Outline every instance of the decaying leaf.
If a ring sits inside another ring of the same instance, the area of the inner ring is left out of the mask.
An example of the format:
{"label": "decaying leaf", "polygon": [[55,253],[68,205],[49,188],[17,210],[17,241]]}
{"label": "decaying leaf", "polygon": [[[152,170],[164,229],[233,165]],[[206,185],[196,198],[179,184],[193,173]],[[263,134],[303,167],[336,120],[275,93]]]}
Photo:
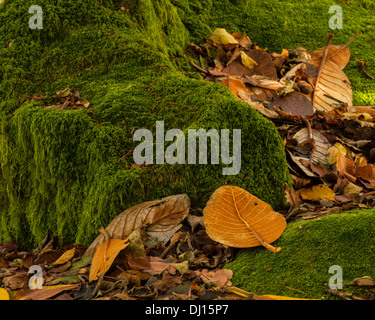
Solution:
{"label": "decaying leaf", "polygon": [[278,252],[282,248],[276,248],[269,244],[276,240],[283,232],[286,226],[285,218],[280,214],[274,211],[270,205],[249,193],[244,189],[234,186],[224,186],[217,189],[211,196],[204,210],[204,221],[207,233],[211,239],[229,246],[242,248],[262,245],[273,252]]}
{"label": "decaying leaf", "polygon": [[[161,240],[166,241],[164,234],[174,228],[185,219],[189,211],[190,205],[190,198],[185,194],[180,194],[163,198],[159,200],[150,201],[139,204],[127,209],[115,218],[105,229],[111,239],[126,239],[135,229],[142,229],[147,232],[152,232],[152,236],[160,236]],[[100,234],[92,243],[84,254],[85,257],[92,256],[95,249],[97,247],[106,240],[103,234]]]}
{"label": "decaying leaf", "polygon": [[105,242],[98,246],[94,254],[90,270],[89,279],[90,282],[97,279],[99,276],[104,275],[111,266],[114,260],[120,251],[124,249],[128,246],[128,242],[126,238],[125,240],[119,239],[110,239],[103,227],[99,231],[104,234],[105,234],[106,240]]}
{"label": "decaying leaf", "polygon": [[43,285],[43,289],[29,289],[19,290],[13,295],[11,300],[44,300],[52,297],[62,292],[67,290],[71,290],[76,288],[81,284],[68,284],[66,285],[44,286]]}

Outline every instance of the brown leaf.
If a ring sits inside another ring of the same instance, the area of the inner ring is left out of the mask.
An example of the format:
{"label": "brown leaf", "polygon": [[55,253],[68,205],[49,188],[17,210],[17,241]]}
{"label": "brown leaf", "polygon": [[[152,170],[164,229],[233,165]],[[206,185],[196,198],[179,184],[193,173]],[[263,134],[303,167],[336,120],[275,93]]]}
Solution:
{"label": "brown leaf", "polygon": [[[350,49],[347,47],[344,48],[342,45],[330,45],[329,47],[328,45],[327,56],[327,60],[329,60],[333,62],[337,65],[342,69],[344,69],[350,59]],[[321,48],[310,53],[311,59],[320,59],[322,56],[323,52],[323,48]]]}
{"label": "brown leaf", "polygon": [[271,105],[271,108],[275,107],[279,108],[284,111],[296,115],[306,116],[309,115],[313,115],[315,111],[311,102],[309,98],[302,94],[297,92],[292,92],[286,95],[278,97]]}
{"label": "brown leaf", "polygon": [[18,290],[14,295],[11,300],[44,300],[52,297],[63,291],[70,290],[77,288],[80,284],[70,284],[66,285],[46,286],[43,286],[43,289],[32,289]]}
{"label": "brown leaf", "polygon": [[365,180],[371,183],[375,182],[375,165],[373,164],[367,164],[366,166],[358,167],[355,169],[354,176]]}
{"label": "brown leaf", "polygon": [[[347,76],[335,62],[327,60],[322,67],[322,71],[318,83],[313,82],[315,86],[315,93],[313,103],[314,109],[321,111],[329,111],[337,107],[337,105],[343,104],[352,105],[352,88],[349,80]],[[318,68],[319,68],[322,59],[313,59],[308,62]]]}
{"label": "brown leaf", "polygon": [[10,276],[4,278],[3,281],[4,285],[8,287],[13,290],[20,289],[24,287],[27,284],[28,280],[28,273],[23,271]]}
{"label": "brown leaf", "polygon": [[278,252],[282,248],[276,248],[269,244],[276,240],[283,232],[286,226],[285,218],[280,214],[272,210],[272,206],[252,195],[245,190],[235,186],[224,186],[217,189],[211,196],[204,210],[204,221],[207,233],[213,240],[229,246],[242,248],[262,245],[273,252]]}
{"label": "brown leaf", "polygon": [[[171,229],[175,228],[179,223],[183,221],[189,212],[190,202],[190,198],[185,194],[180,194],[163,198],[159,200],[150,201],[139,204],[127,209],[115,218],[105,229],[111,239],[126,239],[135,229],[142,229],[148,232],[153,232],[153,235],[160,233],[163,237],[163,233],[167,232]],[[93,242],[84,254],[84,257],[91,256],[96,248],[102,243],[104,242],[105,238],[103,234],[100,234]]]}

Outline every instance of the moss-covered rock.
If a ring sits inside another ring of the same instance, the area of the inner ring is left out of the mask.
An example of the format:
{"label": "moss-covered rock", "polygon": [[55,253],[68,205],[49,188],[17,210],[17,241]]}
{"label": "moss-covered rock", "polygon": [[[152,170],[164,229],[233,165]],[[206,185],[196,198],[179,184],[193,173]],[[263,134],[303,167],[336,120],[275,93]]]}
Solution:
{"label": "moss-covered rock", "polygon": [[[189,68],[187,52],[190,36],[174,5],[168,0],[142,0],[134,2],[129,12],[120,11],[120,4],[107,1],[58,1],[42,0],[37,4],[43,8],[43,29],[30,30],[28,25],[30,1],[5,1],[0,8],[0,105],[1,135],[0,139],[1,161],[0,194],[0,242],[14,238],[23,249],[35,246],[45,235],[48,230],[59,236],[62,244],[74,241],[89,244],[96,235],[98,227],[107,224],[124,209],[140,202],[178,193],[188,193],[194,205],[204,205],[213,191],[221,185],[230,184],[241,186],[279,209],[285,205],[283,192],[284,184],[289,178],[282,142],[274,125],[248,106],[237,99],[223,86],[204,82]],[[148,128],[154,133],[157,120],[164,120],[166,130],[180,127],[186,134],[188,129],[230,129],[242,129],[242,154],[241,173],[230,176],[222,175],[223,164],[155,165],[139,168],[133,166],[132,151],[138,143],[133,141],[133,131],[139,128]],[[44,109],[52,94],[67,87],[78,89],[81,96],[91,103],[90,110],[62,110]],[[44,95],[48,97],[42,101],[28,100],[21,103],[29,95]]]}
{"label": "moss-covered rock", "polygon": [[[0,242],[14,238],[24,248],[33,246],[40,241],[48,230],[59,235],[62,244],[73,241],[88,243],[96,236],[98,226],[105,225],[121,211],[136,203],[180,192],[187,192],[195,205],[203,205],[214,190],[224,184],[239,185],[279,209],[284,205],[284,182],[289,180],[282,143],[273,124],[233,97],[227,89],[217,84],[205,83],[187,62],[190,58],[186,50],[191,39],[198,43],[218,26],[233,32],[245,32],[259,45],[278,52],[283,48],[305,47],[310,50],[323,46],[328,32],[329,6],[337,3],[332,0],[309,1],[203,0],[100,0],[37,1],[43,10],[43,29],[30,29],[28,8],[35,4],[30,0],[5,0],[0,6],[0,158],[1,164],[0,187]],[[164,120],[166,128],[181,128],[186,133],[189,128],[242,129],[242,172],[234,176],[222,176],[222,165],[156,165],[140,168],[131,168],[133,161],[131,151],[137,145],[132,140],[134,129],[147,128],[154,131],[157,120]],[[345,43],[357,29],[362,33],[351,46],[352,58],[345,70],[353,84],[355,105],[375,103],[372,95],[375,85],[357,70],[358,60],[365,60],[368,71],[375,67],[372,42],[364,40],[375,36],[372,20],[373,3],[369,1],[355,1],[344,6],[344,29],[335,31],[334,43]],[[43,102],[20,102],[31,95],[52,95],[68,86],[77,89],[91,104],[91,110],[45,110]],[[127,7],[129,11],[119,11],[121,6]]]}
{"label": "moss-covered rock", "polygon": [[[250,292],[258,294],[271,294],[304,298],[308,297],[316,299],[323,297],[327,299],[333,298],[323,290],[328,289],[329,280],[332,276],[336,276],[336,272],[329,273],[330,267],[336,265],[342,268],[343,283],[350,283],[353,279],[365,276],[375,277],[374,263],[375,249],[375,210],[364,210],[331,215],[318,219],[297,222],[288,224],[282,236],[272,244],[283,248],[277,255],[263,248],[259,247],[245,250],[239,253],[234,261],[225,266],[234,271],[233,284]],[[344,291],[349,291],[354,288],[345,287]],[[335,278],[333,283],[338,283]]]}

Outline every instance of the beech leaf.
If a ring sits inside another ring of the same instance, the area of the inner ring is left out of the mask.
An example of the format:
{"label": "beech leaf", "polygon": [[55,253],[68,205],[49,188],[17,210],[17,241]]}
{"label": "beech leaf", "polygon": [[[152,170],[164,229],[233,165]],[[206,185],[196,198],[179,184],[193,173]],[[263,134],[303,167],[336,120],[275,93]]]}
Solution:
{"label": "beech leaf", "polygon": [[89,275],[89,280],[90,282],[97,279],[100,276],[105,274],[111,266],[120,251],[124,249],[128,246],[128,239],[123,240],[119,239],[110,239],[103,227],[99,231],[105,234],[106,241],[100,245],[96,250],[93,257]]}
{"label": "beech leaf", "polygon": [[210,238],[225,245],[241,248],[252,247],[262,245],[273,252],[279,252],[281,248],[275,248],[270,243],[278,239],[285,229],[286,225],[285,218],[280,214],[274,211],[270,205],[256,197],[240,187],[232,186],[224,186],[217,189],[211,196],[203,212],[206,231]]}
{"label": "beech leaf", "polygon": [[[162,241],[167,242],[165,235],[168,234],[170,238],[173,234],[169,231],[172,229],[176,231],[176,226],[185,219],[189,212],[190,204],[190,198],[185,194],[179,194],[152,201],[145,202],[131,207],[126,210],[117,216],[105,229],[111,239],[127,239],[132,232],[137,229],[141,229]],[[92,256],[96,248],[105,241],[105,236],[101,233],[85,252],[84,257]]]}

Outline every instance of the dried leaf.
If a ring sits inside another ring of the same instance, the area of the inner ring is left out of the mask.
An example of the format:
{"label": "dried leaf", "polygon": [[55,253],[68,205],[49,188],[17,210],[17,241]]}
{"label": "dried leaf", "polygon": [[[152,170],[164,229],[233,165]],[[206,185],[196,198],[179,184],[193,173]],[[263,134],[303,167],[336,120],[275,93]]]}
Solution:
{"label": "dried leaf", "polygon": [[[342,104],[352,106],[352,88],[349,80],[347,76],[335,62],[327,60],[322,67],[322,71],[318,83],[313,82],[315,86],[315,91],[313,105],[316,110],[326,112],[331,110]],[[314,59],[309,61],[309,63],[319,68],[321,59]]]}
{"label": "dried leaf", "polygon": [[223,28],[216,28],[210,36],[209,39],[215,43],[218,44],[225,44],[223,45],[232,44],[238,44],[238,41],[230,34]]}
{"label": "dried leaf", "polygon": [[[114,260],[120,251],[124,249],[129,245],[127,239],[123,240],[119,239],[110,239],[108,235],[106,241],[100,245],[96,250],[93,257],[89,277],[90,282],[97,279],[100,276],[105,274],[111,266]],[[105,231],[102,227],[99,231],[105,234]]]}
{"label": "dried leaf", "polygon": [[[105,229],[111,239],[126,239],[135,229],[142,229],[148,232],[152,232],[153,236],[159,237],[165,241],[165,233],[172,229],[175,229],[178,224],[183,221],[189,212],[190,204],[190,198],[185,194],[180,194],[167,197],[157,200],[145,202],[129,208],[116,217]],[[97,247],[106,240],[103,234],[100,234],[93,242],[84,254],[85,257],[92,255],[96,247]]]}
{"label": "dried leaf", "polygon": [[[326,137],[321,133],[317,130],[312,129],[311,131],[311,135],[314,140],[315,144],[315,149],[311,154],[311,160],[316,164],[326,164],[326,156],[327,151],[331,146],[331,145]],[[309,139],[310,139],[309,135],[309,131],[307,128],[303,128],[294,135],[292,138],[296,140],[298,144],[300,144]]]}
{"label": "dried leaf", "polygon": [[75,248],[72,249],[65,252],[54,262],[50,265],[56,265],[63,264],[70,260],[70,259],[74,257],[75,253]]}
{"label": "dried leaf", "polygon": [[0,300],[9,300],[9,294],[5,289],[1,288],[0,289]]}
{"label": "dried leaf", "polygon": [[44,300],[52,297],[62,292],[62,291],[71,290],[76,288],[81,284],[67,284],[67,285],[45,286],[43,286],[43,289],[31,289],[19,290],[13,295],[12,300]]}
{"label": "dried leaf", "polygon": [[375,165],[373,164],[367,164],[367,165],[360,167],[358,167],[355,169],[354,176],[365,180],[371,183],[375,182]]}
{"label": "dried leaf", "polygon": [[[344,48],[342,45],[329,45],[327,49],[327,60],[329,60],[333,62],[337,65],[342,69],[344,69],[350,59],[350,49],[347,47]],[[320,59],[322,56],[323,52],[323,48],[317,50],[310,53],[311,59]]]}
{"label": "dried leaf", "polygon": [[309,188],[301,190],[300,193],[301,198],[305,200],[321,200],[319,199],[335,200],[335,195],[334,191],[324,184],[318,184],[320,185],[315,185]]}
{"label": "dried leaf", "polygon": [[252,195],[245,190],[235,186],[224,186],[217,189],[211,196],[204,210],[204,221],[207,233],[211,239],[229,246],[242,248],[262,245],[273,252],[278,252],[282,248],[276,248],[269,244],[278,239],[283,232],[286,226],[285,218],[280,214],[272,210],[272,206]]}
{"label": "dried leaf", "polygon": [[292,92],[286,95],[278,97],[271,105],[271,108],[275,107],[279,108],[284,111],[296,115],[306,116],[309,115],[313,115],[315,111],[311,102],[309,98],[302,94],[297,92]]}
{"label": "dried leaf", "polygon": [[338,154],[338,153],[342,152],[345,156],[347,152],[346,148],[341,144],[342,143],[336,142],[333,146],[328,149],[326,153],[326,160],[328,164],[332,165],[336,163],[337,162]]}
{"label": "dried leaf", "polygon": [[254,69],[257,64],[256,62],[243,51],[242,50],[240,54],[241,58],[242,64],[250,70],[250,71]]}

